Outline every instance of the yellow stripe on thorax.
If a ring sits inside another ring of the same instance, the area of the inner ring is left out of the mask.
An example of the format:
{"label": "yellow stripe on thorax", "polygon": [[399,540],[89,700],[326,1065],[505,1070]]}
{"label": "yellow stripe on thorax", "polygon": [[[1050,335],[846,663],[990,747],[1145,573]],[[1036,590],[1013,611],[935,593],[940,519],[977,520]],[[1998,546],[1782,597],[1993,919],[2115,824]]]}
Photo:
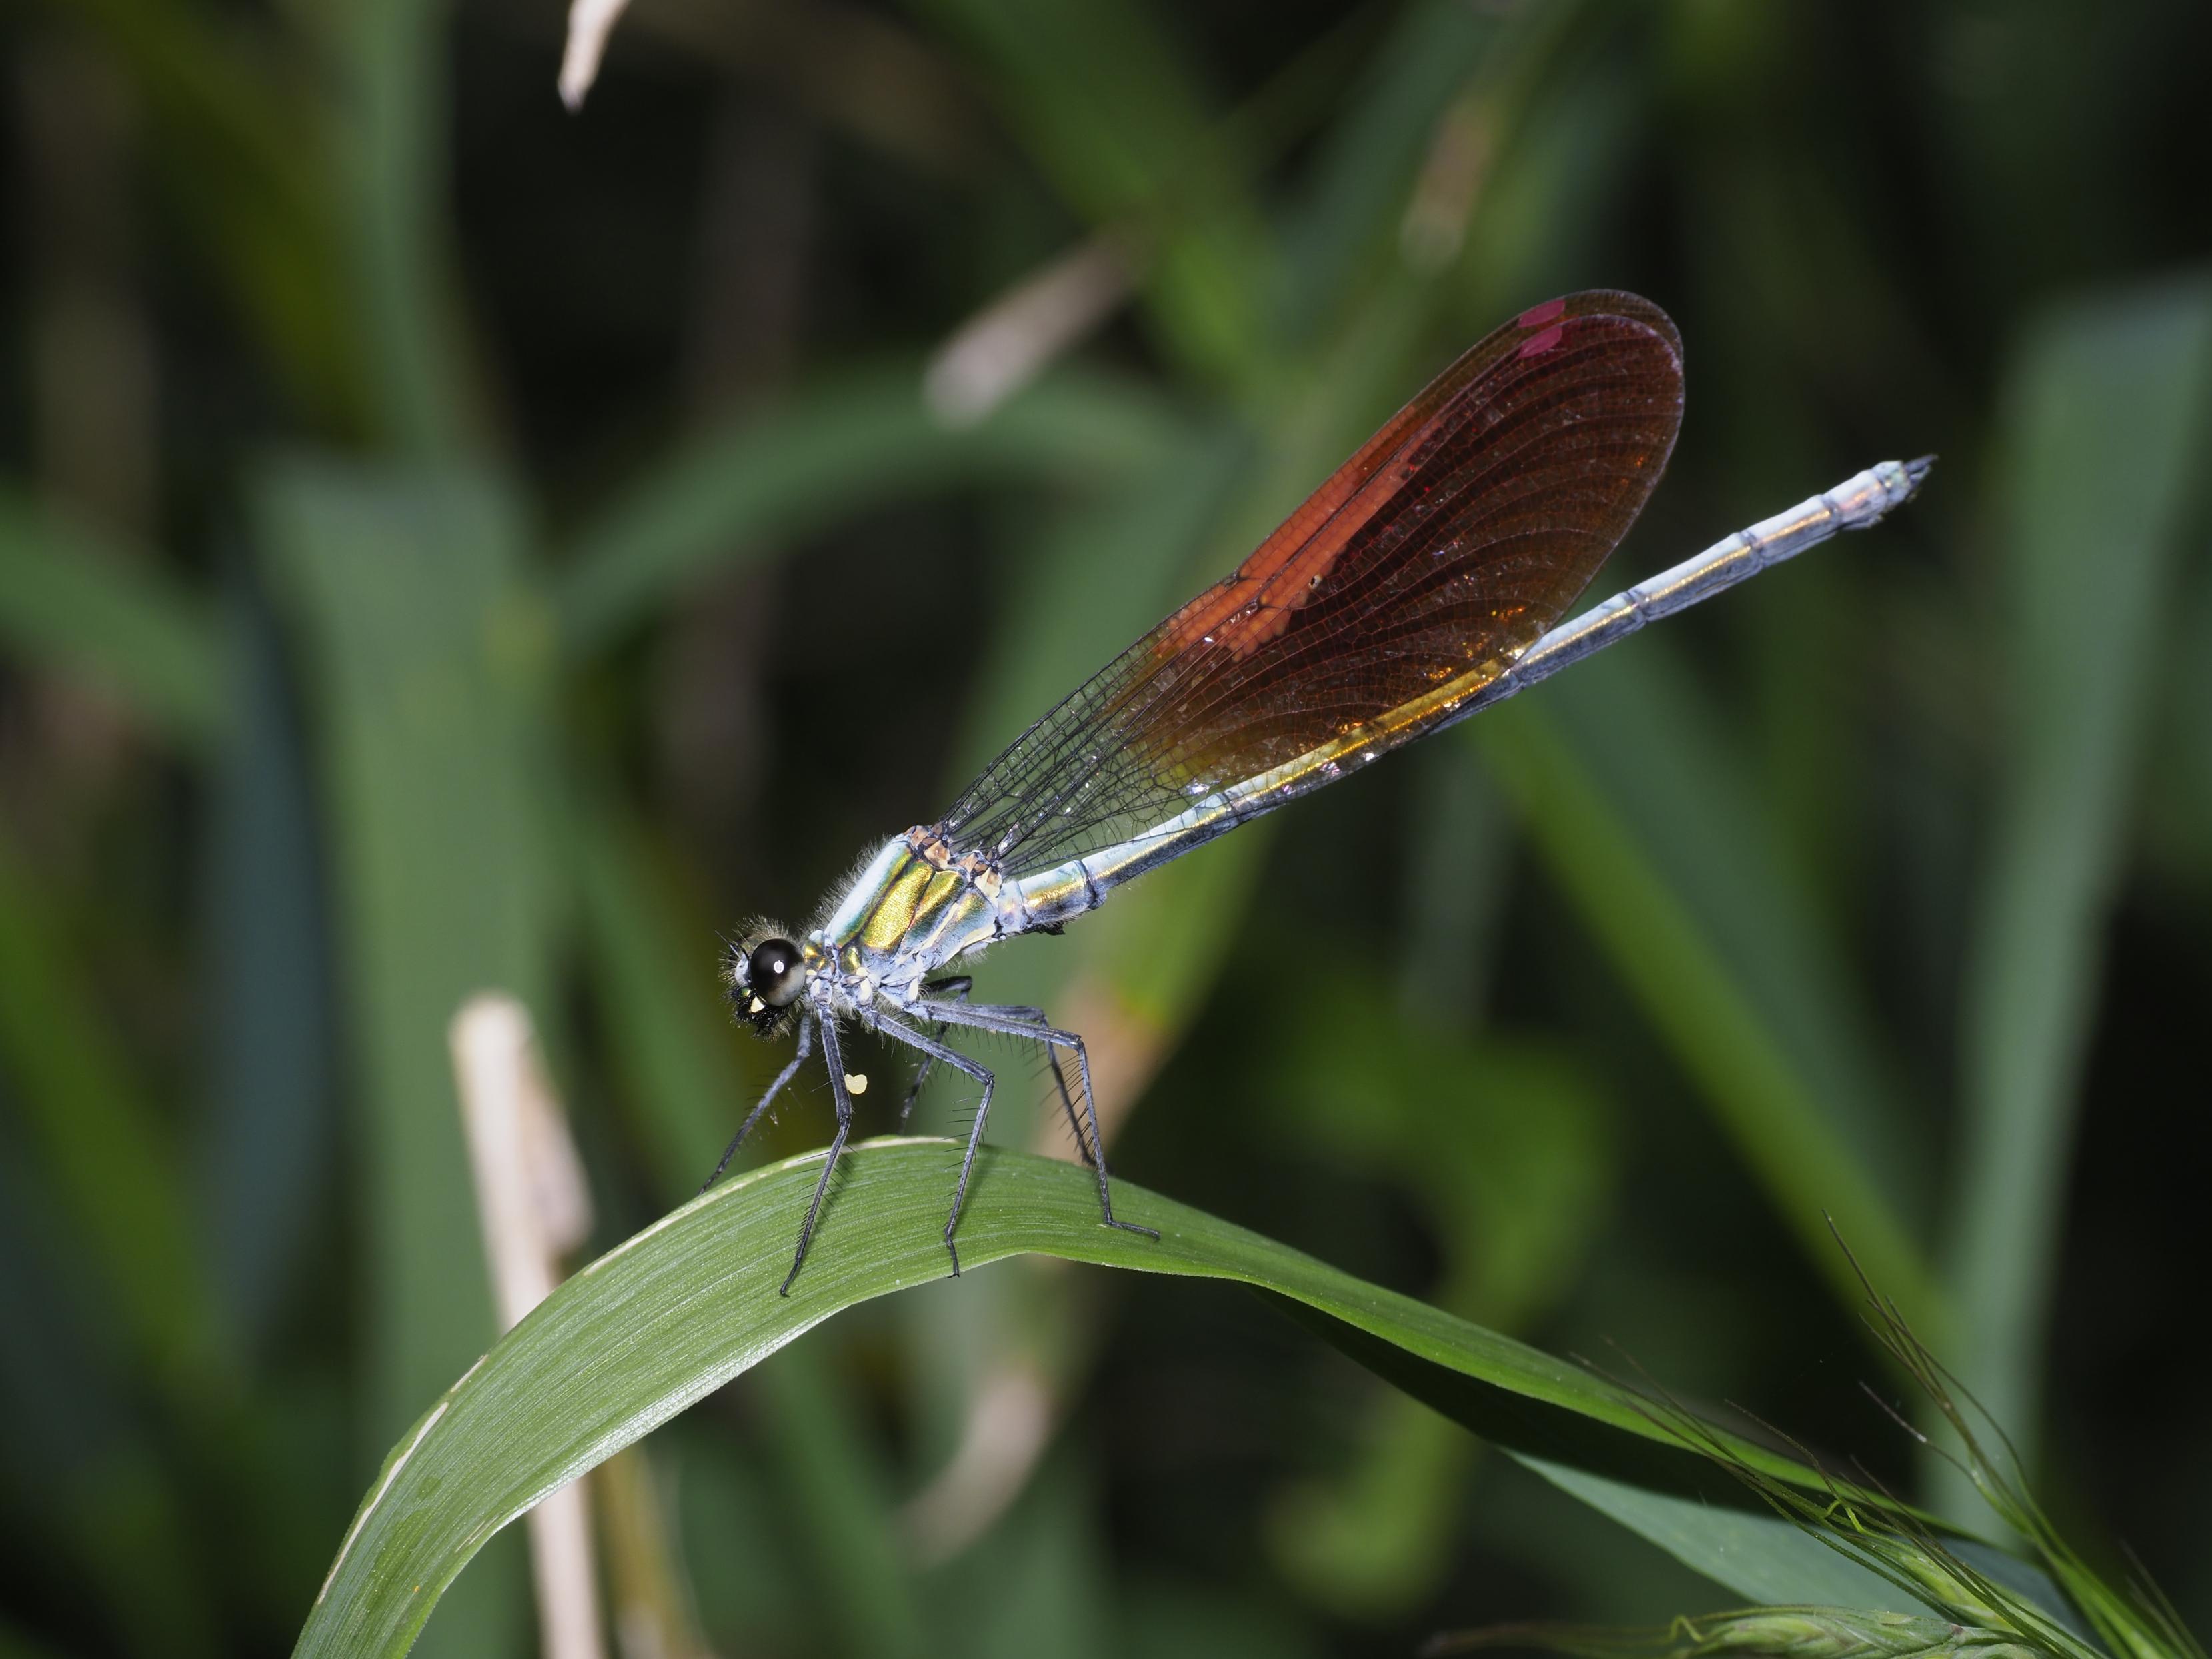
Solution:
{"label": "yellow stripe on thorax", "polygon": [[908,856],[896,867],[860,924],[854,937],[857,943],[877,951],[892,951],[917,927],[939,913],[969,886],[966,879],[956,872],[942,869],[918,856]]}

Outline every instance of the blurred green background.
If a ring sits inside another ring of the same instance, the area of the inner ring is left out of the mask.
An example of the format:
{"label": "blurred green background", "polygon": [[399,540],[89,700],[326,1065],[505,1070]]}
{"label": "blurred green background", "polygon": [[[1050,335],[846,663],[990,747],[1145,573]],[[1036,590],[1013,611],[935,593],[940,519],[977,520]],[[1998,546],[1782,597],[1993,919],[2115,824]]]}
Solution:
{"label": "blurred green background", "polygon": [[[971,769],[1106,656],[1237,557],[1427,374],[1517,309],[1579,286],[1634,288],[1671,311],[1686,339],[1688,413],[1672,471],[1605,591],[1887,457],[1943,457],[1912,507],[1128,890],[1097,919],[990,957],[980,992],[1047,1006],[1093,1039],[1123,1175],[1559,1352],[1630,1357],[1692,1399],[1733,1401],[1955,1508],[1857,1386],[1891,1391],[1822,1215],[2012,1431],[2062,1522],[2130,1546],[2202,1629],[2212,1618],[2208,1372],[2203,1031],[2212,998],[2212,12],[2193,1],[1377,0],[1349,10],[1299,0],[636,0],[580,115],[555,98],[562,19],[551,0],[32,0],[9,9],[0,552],[0,1653],[190,1656],[285,1650],[383,1451],[494,1334],[443,1028],[463,995],[502,986],[533,1008],[588,1168],[603,1248],[689,1194],[777,1057],[729,1026],[716,1000],[719,942],[757,911],[799,921],[865,844],[939,812]],[[1233,1291],[1018,1262],[849,1314],[766,1364],[597,1479],[633,1654],[1389,1655],[1442,1626],[1540,1615],[1662,1620],[1729,1599]],[[425,1651],[518,1656],[535,1647],[519,1536],[474,1565],[428,1626]],[[817,1073],[752,1157],[827,1139]],[[1000,1139],[1027,1139],[1038,1080],[1012,1055]],[[922,1117],[964,1123],[967,1096],[939,1080]]]}

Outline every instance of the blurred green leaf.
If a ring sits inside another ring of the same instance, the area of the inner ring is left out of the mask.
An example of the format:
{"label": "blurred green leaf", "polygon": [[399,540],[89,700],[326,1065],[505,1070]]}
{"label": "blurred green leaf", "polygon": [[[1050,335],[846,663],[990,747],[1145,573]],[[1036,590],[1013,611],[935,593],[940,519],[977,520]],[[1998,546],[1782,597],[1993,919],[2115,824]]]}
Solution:
{"label": "blurred green leaf", "polygon": [[[351,1527],[295,1651],[303,1656],[402,1653],[440,1594],[485,1540],[544,1496],[813,1327],[854,1304],[945,1277],[942,1216],[960,1148],[951,1140],[884,1139],[852,1149],[808,1260],[788,1297],[776,1295],[793,1231],[822,1164],[818,1152],[741,1176],[665,1218],[580,1272],[474,1365],[395,1446]],[[1057,1161],[987,1147],[960,1234],[969,1271],[1024,1251],[1145,1271],[1226,1279],[1257,1288],[1400,1386],[1506,1447],[1684,1499],[1683,1525],[1707,1505],[1755,1514],[1730,1477],[1677,1443],[1626,1390],[1547,1356],[1125,1182],[1117,1188],[1117,1209],[1163,1233],[1156,1241],[1100,1227],[1089,1173]],[[1807,1482],[1809,1471],[1765,1449],[1731,1442],[1745,1460],[1786,1481]],[[1774,1521],[1775,1549],[1786,1533],[1813,1559],[1826,1549]]]}
{"label": "blurred green leaf", "polygon": [[1182,422],[1165,402],[1127,385],[1061,374],[1048,379],[970,428],[948,428],[924,406],[919,368],[898,364],[841,376],[798,394],[773,412],[705,434],[659,466],[579,533],[557,587],[562,640],[570,653],[584,654],[609,644],[715,568],[763,555],[779,540],[808,533],[904,495],[937,493],[980,482],[1057,477],[1102,487],[1153,463],[1182,439]]}
{"label": "blurred green leaf", "polygon": [[711,1650],[699,1626],[694,1588],[681,1548],[665,1476],[656,1474],[656,1460],[641,1446],[633,1446],[605,1462],[590,1484],[594,1534],[604,1548],[610,1620],[625,1644],[662,1659],[711,1659]]}
{"label": "blurred green leaf", "polygon": [[1396,975],[1396,1000],[1403,1016],[1442,1030],[1456,1030],[1483,1018],[1498,963],[1501,933],[1516,872],[1518,834],[1508,804],[1485,769],[1471,762],[1463,744],[1434,744],[1407,757],[1414,805],[1401,848],[1398,893],[1405,942]]}
{"label": "blurred green leaf", "polygon": [[[547,1009],[556,897],[546,842],[554,799],[544,785],[544,718],[553,653],[550,617],[523,573],[523,535],[514,502],[477,476],[297,458],[271,465],[258,482],[258,538],[276,586],[297,621],[309,702],[318,716],[325,820],[331,826],[334,907],[357,1079],[352,1138],[366,1240],[368,1425],[380,1434],[411,1418],[488,1341],[495,1328],[447,1042],[447,1023],[468,995],[496,987]],[[453,1633],[457,1646],[490,1651],[519,1609],[518,1585],[492,1580]]]}
{"label": "blurred green leaf", "polygon": [[5,1066],[0,1066],[0,1466],[36,1529],[9,1551],[15,1570],[50,1578],[73,1613],[72,1635],[108,1634],[126,1651],[149,1659],[216,1654],[223,1650],[201,1546],[205,1537],[165,1460],[142,1400],[134,1333],[117,1331],[113,1298],[101,1295],[96,1250],[86,1250],[47,1176],[15,1133],[18,1111]]}
{"label": "blurred green leaf", "polygon": [[448,463],[480,441],[483,412],[469,377],[470,362],[445,203],[452,187],[447,149],[447,97],[445,40],[452,9],[447,0],[379,0],[331,11],[321,18],[337,76],[337,95],[327,104],[333,118],[335,175],[350,278],[348,311],[359,318],[368,401],[380,435],[392,448],[420,459]]}
{"label": "blurred green leaf", "polygon": [[122,698],[134,714],[155,725],[165,736],[198,749],[220,738],[227,718],[222,654],[212,620],[201,603],[168,581],[149,556],[112,544],[101,532],[58,511],[40,507],[13,489],[0,489],[0,641],[49,668],[85,676]]}
{"label": "blurred green leaf", "polygon": [[228,1387],[228,1364],[199,1238],[185,1206],[170,1129],[125,1064],[88,969],[57,915],[55,890],[24,862],[8,836],[0,833],[0,1057],[51,1192],[77,1226],[132,1348],[179,1406],[210,1405]]}
{"label": "blurred green leaf", "polygon": [[[1320,326],[1352,289],[1364,264],[1376,258],[1397,258],[1407,208],[1437,137],[1438,123],[1518,25],[1517,19],[1446,0],[1427,0],[1405,7],[1322,139],[1310,189],[1285,228],[1280,270],[1290,289],[1284,301],[1287,332],[1295,339]],[[1492,159],[1486,155],[1467,159],[1480,173]],[[1469,207],[1483,181],[1469,180]],[[1565,3],[1540,9],[1554,15],[1572,9]]]}
{"label": "blurred green leaf", "polygon": [[963,788],[1016,736],[1070,692],[1077,676],[1108,662],[1185,596],[1191,565],[1215,545],[1218,524],[1252,459],[1252,442],[1240,428],[1218,422],[1128,471],[1092,499],[1079,501],[1041,530],[1023,524],[1018,550],[1004,558],[1003,605],[993,621],[945,782],[948,790]]}
{"label": "blurred green leaf", "polygon": [[1502,129],[1494,161],[1476,192],[1459,261],[1448,275],[1444,298],[1455,303],[1449,317],[1470,340],[1496,325],[1504,313],[1547,295],[1620,281],[1619,256],[1602,230],[1636,200],[1639,169],[1654,146],[1649,85],[1610,52],[1563,58],[1547,26],[1571,32],[1576,11],[1614,9],[1559,4],[1527,11],[1528,25],[1510,56],[1502,54],[1493,94],[1486,84],[1484,106]]}
{"label": "blurred green leaf", "polygon": [[1127,1659],[1218,1659],[1226,1653],[1242,1659],[1318,1659],[1325,1650],[1321,1638],[1274,1595],[1221,1585],[1164,1579],[1124,1586],[1121,1599],[1117,1652]]}
{"label": "blurred green leaf", "polygon": [[146,152],[199,242],[201,256],[228,285],[238,325],[259,338],[291,391],[317,414],[350,427],[363,418],[362,353],[346,322],[352,313],[329,169],[335,159],[313,79],[292,56],[293,43],[262,21],[179,0],[67,0],[53,9],[92,32],[125,70],[154,118]]}
{"label": "blurred green leaf", "polygon": [[648,1449],[658,1467],[671,1470],[670,1495],[680,1525],[682,1547],[698,1598],[702,1626],[715,1653],[738,1653],[750,1644],[769,1652],[797,1651],[811,1644],[819,1594],[785,1521],[787,1504],[761,1470],[757,1437],[729,1434],[702,1413],[672,1426]]}
{"label": "blurred green leaf", "polygon": [[[1424,1021],[1394,1016],[1387,1000],[1312,989],[1298,999],[1273,1082],[1290,1135],[1333,1167],[1359,1171],[1413,1195],[1443,1260],[1431,1299],[1448,1312],[1510,1333],[1542,1314],[1567,1288],[1607,1216],[1616,1158],[1607,1104],[1570,1054],[1529,1043],[1469,1040]],[[1306,1597],[1344,1613],[1401,1613],[1432,1589],[1450,1563],[1473,1443],[1401,1395],[1379,1395],[1358,1435],[1356,1459],[1339,1475],[1293,1490],[1271,1518],[1268,1538],[1287,1577]],[[1316,956],[1334,955],[1316,940]]]}
{"label": "blurred green leaf", "polygon": [[2203,455],[2212,430],[2212,284],[2201,278],[2103,293],[2046,318],[2021,345],[2005,396],[1996,516],[2007,548],[2009,750],[1969,951],[1961,1055],[1966,1132],[1951,1237],[1954,1291],[1964,1320],[1956,1370],[1997,1423],[2032,1441],[2039,1403],[2044,1338],[2079,1080],[2100,990],[2106,917],[2124,860],[2155,665],[2160,661],[2184,533],[2204,501]]}
{"label": "blurred green leaf", "polygon": [[2165,698],[2166,708],[2163,730],[2173,745],[2174,767],[2151,781],[2166,787],[2167,858],[2203,890],[2212,891],[2212,560],[2200,552],[2194,592],[2178,610],[2177,638]]}
{"label": "blurred green leaf", "polygon": [[1845,977],[1759,831],[1759,816],[1689,689],[1664,671],[1665,642],[1648,638],[1578,666],[1534,695],[1477,720],[1471,728],[1557,882],[1705,1097],[1814,1264],[1855,1300],[1858,1282],[1829,1237],[1829,1215],[1874,1278],[1923,1332],[1946,1328],[1934,1279],[1904,1220],[1899,1181],[1911,1157],[1881,1079],[1870,1072],[1871,1030]]}
{"label": "blurred green leaf", "polygon": [[304,1269],[302,1243],[327,1202],[337,1135],[328,938],[307,753],[275,621],[264,598],[242,579],[228,584],[231,739],[211,772],[204,870],[211,1097],[196,1135],[199,1206],[220,1293],[248,1352],[265,1340]]}
{"label": "blurred green leaf", "polygon": [[1119,1603],[1117,1571],[1088,1456],[1054,1455],[995,1529],[951,1566],[933,1576],[929,1585],[941,1628],[954,1634],[945,1645],[969,1659],[1029,1659],[1047,1653],[1057,1659],[1121,1659],[1128,1652]]}
{"label": "blurred green leaf", "polygon": [[[975,88],[940,46],[889,12],[816,3],[794,6],[771,0],[733,0],[732,3],[702,8],[678,0],[638,0],[625,9],[623,27],[657,33],[732,75],[772,80],[782,95],[805,106],[809,113],[904,167],[950,181],[970,179],[989,158],[993,132]],[[547,39],[557,38],[560,17],[548,13],[542,21]]]}
{"label": "blurred green leaf", "polygon": [[[757,1379],[769,1427],[766,1457],[778,1470],[789,1524],[802,1534],[820,1593],[827,1601],[825,1623],[838,1632],[843,1649],[853,1655],[898,1656],[927,1654],[932,1647],[902,1540],[892,1524],[896,1513],[886,1474],[862,1443],[863,1412],[842,1376],[811,1347],[780,1353]],[[795,1225],[787,1225],[782,1249],[786,1261]]]}
{"label": "blurred green leaf", "polygon": [[[1186,366],[1219,384],[1249,384],[1260,368],[1262,332],[1252,295],[1264,292],[1269,249],[1266,228],[1210,133],[1214,114],[1191,64],[1148,6],[1125,0],[929,0],[929,9],[975,46],[1012,128],[1038,167],[1089,222],[1109,229],[1134,222],[1146,238],[1152,269],[1145,284],[1163,331]],[[1173,214],[1156,211],[1172,198]]]}

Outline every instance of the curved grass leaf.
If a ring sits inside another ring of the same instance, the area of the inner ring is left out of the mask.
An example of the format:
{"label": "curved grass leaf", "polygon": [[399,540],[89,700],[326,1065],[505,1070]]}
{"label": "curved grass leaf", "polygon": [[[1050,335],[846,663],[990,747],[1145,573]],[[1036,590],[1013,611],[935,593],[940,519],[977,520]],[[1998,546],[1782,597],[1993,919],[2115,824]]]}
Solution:
{"label": "curved grass leaf", "polygon": [[[641,827],[624,821],[600,793],[580,792],[572,818],[572,866],[588,934],[588,960],[635,1136],[663,1192],[687,1198],[728,1136],[731,1099],[756,1097],[772,1073],[760,1063],[772,1050],[733,1030],[714,981],[696,969],[714,948],[713,936],[687,931],[697,907],[679,907],[667,890],[668,876]],[[782,1513],[850,1652],[894,1656],[912,1650],[919,1624],[911,1575],[896,1544],[890,1472],[851,1413],[839,1410],[841,1373],[821,1357],[802,1350],[763,1375],[758,1418]]]}
{"label": "curved grass leaf", "polygon": [[[753,1172],[702,1195],[604,1255],[562,1287],[467,1373],[396,1445],[350,1528],[295,1650],[301,1656],[403,1653],[441,1594],[485,1540],[544,1497],[836,1313],[866,1299],[944,1278],[947,1266],[939,1232],[958,1149],[949,1140],[887,1139],[866,1142],[851,1152],[805,1267],[787,1299],[775,1293],[822,1155],[817,1152]],[[1779,1594],[1815,1570],[1832,1585],[1826,1550],[1771,1517],[1757,1517],[1734,1480],[1671,1439],[1627,1391],[1509,1339],[1363,1281],[1227,1223],[1122,1182],[1116,1209],[1162,1232],[1158,1242],[1098,1226],[1091,1179],[1079,1168],[1017,1152],[987,1148],[960,1235],[968,1271],[1019,1252],[1242,1283],[1263,1293],[1379,1374],[1505,1448],[1628,1487],[1649,1512],[1633,1523],[1723,1583],[1737,1583],[1746,1553],[1757,1557],[1759,1587]],[[1788,1481],[1808,1480],[1805,1468],[1764,1449],[1733,1442],[1745,1459]],[[1899,1595],[1870,1578],[1847,1605],[1887,1606]],[[1712,1510],[1727,1520],[1717,1530],[1699,1519]]]}

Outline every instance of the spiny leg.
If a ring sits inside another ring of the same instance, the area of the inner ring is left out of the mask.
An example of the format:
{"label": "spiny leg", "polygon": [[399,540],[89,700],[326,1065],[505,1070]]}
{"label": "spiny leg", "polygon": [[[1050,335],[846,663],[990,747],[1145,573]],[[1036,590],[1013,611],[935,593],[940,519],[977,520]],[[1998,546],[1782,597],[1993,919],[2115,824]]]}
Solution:
{"label": "spiny leg", "polygon": [[925,1032],[878,1011],[866,1017],[875,1028],[921,1052],[927,1057],[944,1061],[979,1082],[982,1094],[965,1150],[953,1203],[943,1233],[956,1277],[961,1270],[954,1236],[963,1209],[995,1085],[993,1072]]}
{"label": "spiny leg", "polygon": [[849,1134],[854,1110],[842,1063],[842,1054],[834,1024],[826,1017],[819,1021],[825,1063],[830,1072],[837,1126],[801,1229],[790,1270],[779,1289],[779,1295],[787,1297],[806,1255],[830,1181]]}
{"label": "spiny leg", "polygon": [[[1097,1158],[1077,1112],[1074,1099],[1052,1044],[1043,1043],[1049,1067],[1082,1163],[1095,1169]],[[973,983],[971,977],[960,975],[924,984],[925,993],[945,993],[945,1000],[964,1003]],[[1028,1020],[1033,1025],[1049,1029],[1050,1021],[1042,1008],[1024,1005],[981,1005],[997,1012]],[[934,1061],[934,1056],[925,1056],[900,1115],[902,1125]],[[950,1022],[939,1021],[934,1034],[940,1043],[946,1039]]]}
{"label": "spiny leg", "polygon": [[[1050,1019],[1041,1007],[1026,1005],[975,1005],[988,1011],[1025,1021],[1039,1030],[1024,1033],[1036,1039],[1043,1048],[1069,1127],[1084,1165],[1096,1169],[1099,1161],[1091,1134],[1087,1134],[1053,1043],[1044,1041],[1042,1033],[1052,1030]],[[1087,1070],[1085,1073],[1085,1093],[1088,1097]]]}
{"label": "spiny leg", "polygon": [[[1063,1110],[1083,1164],[1096,1170],[1100,1166],[1099,1155],[1092,1145],[1093,1136],[1086,1136],[1082,1120],[1079,1117],[1073,1098],[1054,1048],[1049,1043],[1043,1043],[1046,1058],[1063,1107]],[[1042,1012],[1038,1009],[1038,1024],[1045,1024]],[[1086,1083],[1085,1093],[1087,1100],[1088,1087]]]}
{"label": "spiny leg", "polygon": [[[1091,1159],[1097,1179],[1103,1224],[1158,1238],[1158,1231],[1117,1219],[1112,1212],[1109,1179],[1106,1167],[1085,1045],[1080,1035],[1051,1027],[1040,1010],[1023,1006],[923,1001],[911,1005],[914,1011],[944,1022],[1006,1035],[1030,1037],[1052,1048],[1065,1047],[1074,1051],[1089,1132],[1087,1150],[1096,1153]],[[1080,1125],[1075,1125],[1079,1146],[1085,1147],[1086,1138]]]}
{"label": "spiny leg", "polygon": [[712,1187],[725,1171],[738,1150],[776,1096],[811,1054],[812,1017],[802,1012],[799,1024],[796,1049],[793,1060],[781,1070],[738,1129],[700,1191]]}
{"label": "spiny leg", "polygon": [[[935,1054],[925,1054],[905,1096],[898,1114],[898,1125],[904,1127],[936,1060]],[[965,975],[955,975],[925,984],[924,990],[934,995],[940,995],[950,1000],[964,1001],[973,985],[972,977]],[[948,1027],[940,1021],[935,1031],[936,1039],[942,1043],[947,1033]]]}

